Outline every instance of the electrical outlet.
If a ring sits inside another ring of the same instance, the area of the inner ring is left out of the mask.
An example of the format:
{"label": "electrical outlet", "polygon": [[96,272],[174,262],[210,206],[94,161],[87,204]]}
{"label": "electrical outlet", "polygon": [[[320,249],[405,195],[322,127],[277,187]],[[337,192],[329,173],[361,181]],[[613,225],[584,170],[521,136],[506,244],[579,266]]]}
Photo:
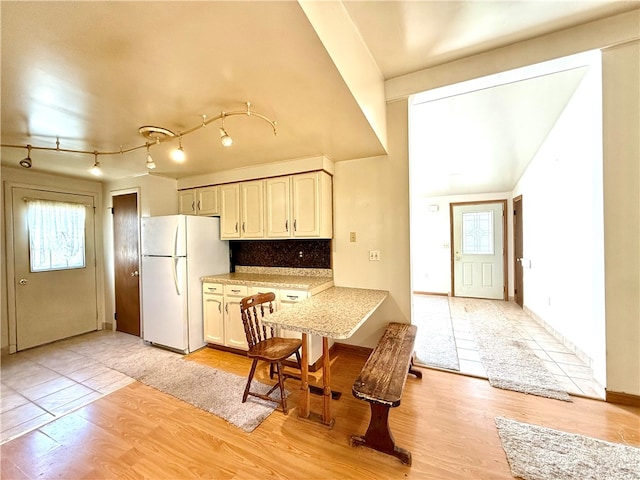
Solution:
{"label": "electrical outlet", "polygon": [[372,261],[379,261],[380,259],[380,252],[376,250],[370,250],[369,253],[369,260]]}
{"label": "electrical outlet", "polygon": [[350,232],[350,242],[356,242],[356,232]]}

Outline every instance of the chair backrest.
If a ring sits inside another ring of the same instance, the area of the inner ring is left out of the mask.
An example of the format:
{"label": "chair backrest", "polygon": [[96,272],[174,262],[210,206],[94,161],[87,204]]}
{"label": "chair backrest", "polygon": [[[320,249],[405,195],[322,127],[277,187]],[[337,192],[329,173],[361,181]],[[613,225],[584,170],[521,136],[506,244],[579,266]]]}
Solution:
{"label": "chair backrest", "polygon": [[249,296],[244,298],[240,301],[241,311],[241,315],[244,327],[246,337],[249,348],[264,340],[275,335],[273,327],[267,327],[261,322],[265,315],[265,310],[269,313],[273,313],[274,309],[272,303],[275,299],[275,294],[272,292]]}

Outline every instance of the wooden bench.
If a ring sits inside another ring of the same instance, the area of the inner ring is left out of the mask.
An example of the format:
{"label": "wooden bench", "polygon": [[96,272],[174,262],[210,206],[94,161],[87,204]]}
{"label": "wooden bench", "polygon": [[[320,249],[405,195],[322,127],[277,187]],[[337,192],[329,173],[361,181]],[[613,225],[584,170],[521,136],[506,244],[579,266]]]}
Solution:
{"label": "wooden bench", "polygon": [[351,446],[366,446],[397,457],[405,464],[411,465],[411,453],[395,444],[393,437],[389,428],[388,417],[390,408],[399,406],[408,372],[422,379],[422,373],[413,368],[413,361],[414,345],[417,329],[415,325],[396,323],[389,323],[380,341],[369,357],[352,387],[353,396],[370,402],[371,417],[369,426],[364,436],[351,436]]}

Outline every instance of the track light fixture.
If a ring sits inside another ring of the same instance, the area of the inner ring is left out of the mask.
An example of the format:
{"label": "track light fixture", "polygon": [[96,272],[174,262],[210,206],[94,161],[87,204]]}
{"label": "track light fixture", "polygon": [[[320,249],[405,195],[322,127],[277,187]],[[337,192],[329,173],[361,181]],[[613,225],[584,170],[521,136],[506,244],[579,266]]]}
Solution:
{"label": "track light fixture", "polygon": [[100,164],[97,159],[98,155],[114,155],[128,153],[139,149],[146,148],[147,154],[146,167],[150,170],[155,169],[156,165],[151,156],[149,149],[151,144],[158,144],[172,140],[177,136],[179,141],[179,147],[171,152],[171,157],[178,162],[183,162],[186,156],[182,146],[182,136],[186,135],[206,126],[213,121],[222,120],[219,130],[221,143],[225,148],[233,145],[233,140],[224,128],[224,121],[225,117],[240,115],[259,118],[268,123],[272,128],[275,137],[277,134],[277,126],[276,122],[261,114],[251,111],[251,102],[245,102],[246,110],[223,112],[216,116],[209,118],[202,114],[202,122],[194,127],[182,131],[177,134],[165,128],[152,126],[139,127],[138,132],[148,140],[145,144],[125,149],[121,146],[119,151],[90,151],[60,148],[60,140],[56,140],[56,147],[44,147],[28,145],[0,144],[0,146],[8,148],[27,148],[27,156],[18,163],[23,167],[31,169],[32,163],[30,153],[31,149],[94,155],[94,165],[91,170],[93,174],[95,169],[101,172]]}
{"label": "track light fixture", "polygon": [[90,173],[95,176],[101,176],[102,173],[99,161],[98,160],[98,155],[97,151],[94,151],[94,154],[95,158],[93,167],[90,169]]}
{"label": "track light fixture", "polygon": [[31,168],[32,166],[32,161],[30,157],[30,154],[32,147],[31,145],[27,145],[27,152],[28,150],[27,157],[26,157],[19,162],[20,166],[24,167],[25,168]]}

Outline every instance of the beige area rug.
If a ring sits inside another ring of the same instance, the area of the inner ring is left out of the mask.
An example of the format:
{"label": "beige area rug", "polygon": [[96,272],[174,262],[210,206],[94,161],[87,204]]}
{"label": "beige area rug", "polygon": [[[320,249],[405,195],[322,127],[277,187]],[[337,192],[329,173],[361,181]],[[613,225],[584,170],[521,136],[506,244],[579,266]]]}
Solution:
{"label": "beige area rug", "polygon": [[439,297],[419,295],[412,295],[414,313],[413,322],[418,328],[415,344],[416,364],[434,367],[456,371],[460,371],[459,361],[447,297]]}
{"label": "beige area rug", "polygon": [[[187,360],[183,355],[144,344],[140,338],[117,332],[97,332],[85,336],[82,342],[77,345],[74,350],[145,384],[222,418],[247,432],[251,432],[275,410],[276,404],[252,397],[242,404],[242,397],[247,378]],[[251,388],[258,391],[267,392],[270,386],[254,381]]]}
{"label": "beige area rug", "polygon": [[529,480],[640,480],[640,448],[608,442],[580,435],[568,433],[534,425],[519,422],[497,416],[495,421],[513,476]]}
{"label": "beige area rug", "polygon": [[478,346],[479,355],[486,372],[490,384],[494,387],[550,398],[566,401],[572,401],[566,390],[560,385],[551,372],[545,367],[543,363],[528,346],[521,331],[507,319],[499,309],[490,301],[480,301],[476,300],[467,302],[463,299],[455,299],[471,317],[471,327]]}

